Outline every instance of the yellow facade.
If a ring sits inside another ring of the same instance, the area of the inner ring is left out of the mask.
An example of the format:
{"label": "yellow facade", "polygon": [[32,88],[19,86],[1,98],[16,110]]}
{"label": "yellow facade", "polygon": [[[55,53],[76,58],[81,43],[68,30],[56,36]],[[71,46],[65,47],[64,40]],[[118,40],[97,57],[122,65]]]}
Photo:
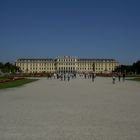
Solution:
{"label": "yellow facade", "polygon": [[47,72],[51,73],[62,72],[72,72],[81,73],[85,72],[87,73],[91,72],[100,73],[109,73],[113,71],[119,64],[116,60],[112,59],[81,59],[76,57],[64,56],[63,57],[59,57],[50,59],[18,59],[16,62],[16,66],[20,67],[23,73],[38,73]]}

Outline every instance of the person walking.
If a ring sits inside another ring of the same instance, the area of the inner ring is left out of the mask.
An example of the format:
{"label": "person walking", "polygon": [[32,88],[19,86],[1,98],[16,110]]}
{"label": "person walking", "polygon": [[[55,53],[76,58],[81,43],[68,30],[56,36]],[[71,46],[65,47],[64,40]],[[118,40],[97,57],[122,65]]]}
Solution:
{"label": "person walking", "polygon": [[64,74],[64,82],[66,79],[66,74]]}
{"label": "person walking", "polygon": [[112,79],[112,83],[115,84],[115,80],[116,80],[115,74],[113,74]]}
{"label": "person walking", "polygon": [[70,81],[70,74],[68,74],[68,81]]}
{"label": "person walking", "polygon": [[125,80],[125,73],[123,73],[123,83]]}
{"label": "person walking", "polygon": [[118,80],[120,83],[121,77],[121,73],[119,73],[118,76]]}
{"label": "person walking", "polygon": [[92,73],[92,81],[93,83],[96,75],[95,73]]}
{"label": "person walking", "polygon": [[87,77],[86,72],[84,75],[85,80]]}
{"label": "person walking", "polygon": [[63,74],[60,75],[61,81],[63,81]]}

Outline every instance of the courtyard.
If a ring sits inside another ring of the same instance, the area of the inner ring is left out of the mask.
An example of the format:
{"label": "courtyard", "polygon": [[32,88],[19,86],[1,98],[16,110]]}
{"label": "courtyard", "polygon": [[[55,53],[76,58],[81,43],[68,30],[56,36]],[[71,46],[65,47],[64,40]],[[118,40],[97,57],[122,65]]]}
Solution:
{"label": "courtyard", "polygon": [[120,82],[116,81],[116,84],[112,84],[112,78],[107,78],[97,77],[93,83],[90,79],[85,79],[78,77],[77,79],[73,79],[69,81],[61,81],[57,79],[50,79],[42,78],[37,81],[20,87],[2,90],[0,90],[0,140],[139,140],[140,138],[140,83],[135,81],[130,81]]}

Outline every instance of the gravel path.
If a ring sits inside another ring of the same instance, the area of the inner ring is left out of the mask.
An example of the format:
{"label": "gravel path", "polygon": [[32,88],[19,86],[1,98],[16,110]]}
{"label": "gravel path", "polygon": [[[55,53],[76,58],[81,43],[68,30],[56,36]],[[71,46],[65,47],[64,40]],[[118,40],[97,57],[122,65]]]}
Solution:
{"label": "gravel path", "polygon": [[98,76],[93,84],[90,79],[80,79],[80,78],[69,81],[71,82],[67,82],[56,80],[48,80],[43,78],[38,81],[34,82],[18,88],[7,89],[5,90],[0,90],[0,140],[140,140],[140,83],[132,81],[118,82],[113,86],[111,78],[99,78]]}

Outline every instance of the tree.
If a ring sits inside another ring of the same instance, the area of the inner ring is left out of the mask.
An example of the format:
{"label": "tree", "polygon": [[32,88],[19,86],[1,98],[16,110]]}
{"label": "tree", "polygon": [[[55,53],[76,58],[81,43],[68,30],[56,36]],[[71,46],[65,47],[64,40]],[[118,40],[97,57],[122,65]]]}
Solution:
{"label": "tree", "polygon": [[140,60],[138,60],[138,61],[134,63],[131,65],[121,65],[116,68],[115,71],[118,72],[129,74],[131,73],[136,74],[140,74]]}
{"label": "tree", "polygon": [[20,72],[20,68],[11,63],[8,62],[4,64],[0,62],[0,70],[4,73],[11,73]]}
{"label": "tree", "polygon": [[4,67],[3,63],[0,62],[0,69],[3,69],[3,65]]}
{"label": "tree", "polygon": [[135,63],[134,62],[132,66],[134,70],[137,74],[140,74],[140,60]]}

